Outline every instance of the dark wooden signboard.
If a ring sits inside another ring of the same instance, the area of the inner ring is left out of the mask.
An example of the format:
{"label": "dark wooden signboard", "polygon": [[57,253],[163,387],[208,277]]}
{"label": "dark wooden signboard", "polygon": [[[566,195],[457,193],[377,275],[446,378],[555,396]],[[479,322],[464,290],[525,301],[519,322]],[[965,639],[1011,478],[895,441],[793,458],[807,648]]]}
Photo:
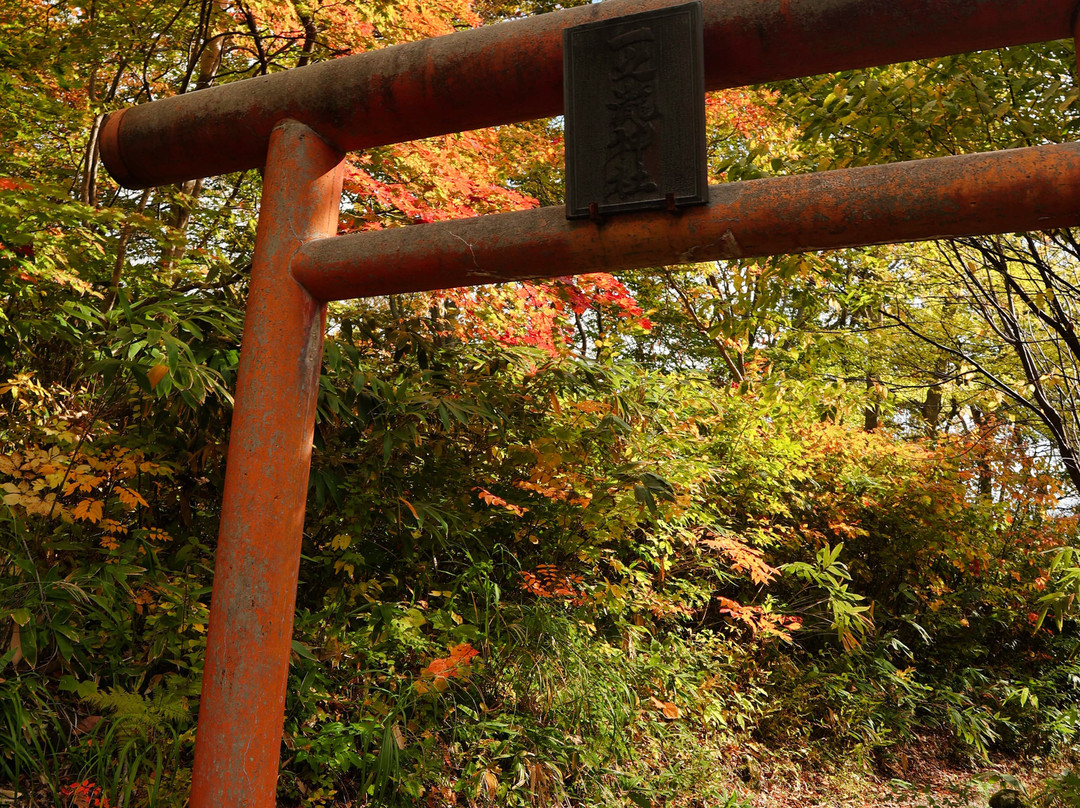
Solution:
{"label": "dark wooden signboard", "polygon": [[691,3],[569,28],[563,32],[566,154],[566,217],[583,218],[644,209],[671,209],[708,202],[705,131],[704,82],[701,3]]}

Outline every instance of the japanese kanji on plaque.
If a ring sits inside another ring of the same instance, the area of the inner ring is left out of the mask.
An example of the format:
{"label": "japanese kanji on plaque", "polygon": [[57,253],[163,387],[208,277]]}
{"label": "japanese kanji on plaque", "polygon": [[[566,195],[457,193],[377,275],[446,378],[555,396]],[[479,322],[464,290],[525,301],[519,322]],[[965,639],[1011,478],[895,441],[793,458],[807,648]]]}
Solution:
{"label": "japanese kanji on plaque", "polygon": [[669,209],[708,202],[705,137],[704,78],[701,4],[694,2],[661,10],[619,17],[566,29],[563,33],[566,153],[566,217],[581,218],[645,209]]}

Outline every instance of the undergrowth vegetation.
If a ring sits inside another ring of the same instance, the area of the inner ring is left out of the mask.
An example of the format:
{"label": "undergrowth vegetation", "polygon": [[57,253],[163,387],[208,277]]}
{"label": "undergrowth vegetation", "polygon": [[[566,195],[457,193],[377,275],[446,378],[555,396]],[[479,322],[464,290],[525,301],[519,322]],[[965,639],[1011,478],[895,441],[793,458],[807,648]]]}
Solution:
{"label": "undergrowth vegetation", "polygon": [[[514,804],[722,804],[744,750],[807,748],[816,759],[855,754],[869,767],[889,760],[889,749],[926,732],[946,734],[959,756],[1004,750],[1045,755],[1068,747],[1077,736],[1080,668],[1074,624],[1040,619],[1054,582],[1049,559],[1074,536],[1074,520],[1057,513],[1054,476],[1028,467],[1008,498],[983,496],[970,482],[989,468],[1007,483],[1017,463],[1015,429],[1004,426],[973,437],[915,441],[858,429],[858,401],[763,372],[727,390],[696,373],[657,373],[627,364],[555,361],[539,350],[448,341],[446,321],[367,312],[368,339],[346,339],[343,321],[329,345],[302,565],[283,751],[282,799],[303,804],[453,805],[458,799]],[[114,804],[182,802],[191,750],[212,568],[210,541],[222,479],[223,419],[216,435],[204,412],[228,407],[223,395],[191,409],[175,391],[145,391],[136,357],[110,379],[109,410],[88,411],[85,386],[56,399],[41,373],[6,388],[4,613],[7,626],[0,767],[26,789],[43,774],[57,802],[62,784],[90,780]],[[100,365],[113,332],[86,330],[77,342]],[[199,421],[203,441],[169,425]]]}

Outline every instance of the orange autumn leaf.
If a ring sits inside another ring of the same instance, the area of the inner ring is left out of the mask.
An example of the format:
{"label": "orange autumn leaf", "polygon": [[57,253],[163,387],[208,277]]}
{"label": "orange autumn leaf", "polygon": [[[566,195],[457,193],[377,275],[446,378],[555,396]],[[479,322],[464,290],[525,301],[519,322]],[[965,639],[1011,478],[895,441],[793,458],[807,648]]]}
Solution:
{"label": "orange autumn leaf", "polygon": [[535,572],[522,571],[522,589],[538,597],[545,598],[562,598],[566,600],[572,605],[582,605],[586,599],[586,592],[583,586],[584,578],[578,574],[570,574],[551,564],[541,564],[536,567]]}
{"label": "orange autumn leaf", "polygon": [[720,613],[726,615],[734,621],[742,622],[756,635],[773,636],[778,637],[787,643],[792,641],[789,632],[799,630],[802,626],[801,619],[795,616],[775,614],[757,606],[744,605],[723,596],[717,596],[716,600],[720,605]]}
{"label": "orange autumn leaf", "polygon": [[416,686],[418,691],[422,694],[433,688],[439,691],[445,690],[449,683],[449,678],[464,678],[469,672],[468,666],[471,660],[480,654],[468,642],[449,647],[449,656],[435,659],[421,670],[421,679]]}
{"label": "orange autumn leaf", "polygon": [[103,503],[99,500],[84,499],[77,504],[73,512],[73,516],[78,519],[90,522],[94,524],[98,523],[103,517]]}
{"label": "orange autumn leaf", "polygon": [[149,369],[146,375],[151,388],[156,388],[168,372],[168,367],[163,364],[158,364]]}
{"label": "orange autumn leaf", "polygon": [[527,507],[515,505],[496,495],[482,488],[476,488],[479,498],[487,504],[496,507],[500,507],[513,513],[518,516],[521,516],[528,511]]}
{"label": "orange autumn leaf", "polygon": [[778,570],[764,561],[764,555],[761,551],[746,544],[731,535],[716,533],[712,531],[702,530],[703,545],[719,552],[728,558],[734,571],[747,573],[755,584],[762,585],[769,583],[776,577]]}
{"label": "orange autumn leaf", "polygon": [[681,717],[682,713],[680,708],[675,703],[662,701],[655,697],[651,697],[651,701],[654,707],[658,709],[666,720],[675,720]]}
{"label": "orange autumn leaf", "polygon": [[116,490],[121,503],[127,510],[133,510],[138,506],[147,507],[148,503],[137,491],[120,486]]}

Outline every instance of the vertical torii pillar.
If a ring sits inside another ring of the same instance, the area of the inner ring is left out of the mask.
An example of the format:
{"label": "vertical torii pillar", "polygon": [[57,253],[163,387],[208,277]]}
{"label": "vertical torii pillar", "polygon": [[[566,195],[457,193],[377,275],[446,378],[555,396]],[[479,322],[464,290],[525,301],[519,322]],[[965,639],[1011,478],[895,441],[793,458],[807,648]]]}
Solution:
{"label": "vertical torii pillar", "polygon": [[294,255],[306,241],[336,235],[344,166],[343,155],[305,125],[288,119],[275,126],[270,138],[244,326],[223,499],[191,795],[191,808],[272,807],[275,797],[296,592],[325,323],[325,306],[293,279],[289,269]]}

